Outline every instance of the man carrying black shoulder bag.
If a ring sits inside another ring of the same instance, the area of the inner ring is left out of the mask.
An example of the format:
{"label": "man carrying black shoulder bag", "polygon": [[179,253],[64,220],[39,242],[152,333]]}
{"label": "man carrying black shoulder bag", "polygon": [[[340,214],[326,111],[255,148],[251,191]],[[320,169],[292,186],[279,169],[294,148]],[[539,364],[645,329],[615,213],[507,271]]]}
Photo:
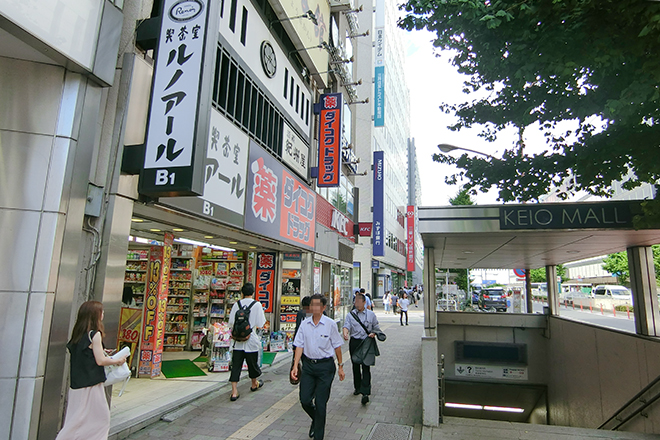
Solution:
{"label": "man carrying black shoulder bag", "polygon": [[360,293],[356,293],[355,300],[355,309],[346,317],[343,329],[343,336],[345,340],[349,340],[349,349],[351,356],[354,386],[354,395],[362,394],[362,404],[365,405],[369,402],[369,396],[371,393],[371,376],[370,367],[375,364],[375,356],[379,356],[376,338],[384,340],[385,336],[380,329],[378,321],[375,313],[365,308],[366,300],[364,294]]}

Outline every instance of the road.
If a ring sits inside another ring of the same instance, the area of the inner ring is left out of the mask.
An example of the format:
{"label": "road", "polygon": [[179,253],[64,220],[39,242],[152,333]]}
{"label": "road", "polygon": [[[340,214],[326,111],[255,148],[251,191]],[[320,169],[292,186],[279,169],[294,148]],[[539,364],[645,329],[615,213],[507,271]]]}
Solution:
{"label": "road", "polygon": [[[625,312],[618,312],[615,318],[611,312],[606,312],[603,316],[598,308],[590,312],[588,308],[581,311],[577,307],[574,311],[572,307],[567,308],[561,305],[559,315],[569,319],[612,328],[628,332],[635,333],[635,326],[632,313],[629,320]],[[543,304],[536,302],[534,304],[534,313],[543,313]]]}

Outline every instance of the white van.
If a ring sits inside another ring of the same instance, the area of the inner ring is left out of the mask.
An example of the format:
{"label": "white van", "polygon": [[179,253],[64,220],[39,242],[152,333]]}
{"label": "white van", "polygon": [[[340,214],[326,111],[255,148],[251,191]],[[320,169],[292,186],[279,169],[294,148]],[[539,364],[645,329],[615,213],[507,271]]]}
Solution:
{"label": "white van", "polygon": [[632,301],[632,295],[631,291],[627,288],[623,286],[617,285],[598,285],[593,289],[593,293],[596,298],[601,298],[605,297],[610,299],[625,300]]}

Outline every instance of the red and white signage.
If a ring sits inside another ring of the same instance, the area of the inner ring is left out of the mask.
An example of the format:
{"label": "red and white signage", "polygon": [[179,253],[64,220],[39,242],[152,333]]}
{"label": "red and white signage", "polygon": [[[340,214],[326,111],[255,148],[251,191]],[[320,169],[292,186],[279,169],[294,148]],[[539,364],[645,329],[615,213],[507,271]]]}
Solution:
{"label": "red and white signage", "polygon": [[359,236],[364,237],[371,237],[372,233],[373,223],[371,222],[360,222],[359,225]]}
{"label": "red and white signage", "polygon": [[415,235],[415,206],[409,205],[407,208],[407,271],[411,272],[415,272],[415,251],[414,247]]}
{"label": "red and white signage", "polygon": [[321,95],[320,127],[319,150],[319,159],[318,166],[319,170],[317,182],[317,187],[338,187],[340,183],[341,159],[341,145],[342,97],[341,93],[335,93]]}
{"label": "red and white signage", "polygon": [[318,223],[337,232],[340,235],[352,241],[355,241],[354,231],[354,222],[322,197],[317,197],[316,215],[316,219]]}

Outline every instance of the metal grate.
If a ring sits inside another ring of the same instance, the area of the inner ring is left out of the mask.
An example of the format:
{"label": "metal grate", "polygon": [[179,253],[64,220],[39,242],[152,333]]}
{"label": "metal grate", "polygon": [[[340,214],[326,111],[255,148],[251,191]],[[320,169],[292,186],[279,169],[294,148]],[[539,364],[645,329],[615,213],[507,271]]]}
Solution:
{"label": "metal grate", "polygon": [[376,423],[368,437],[367,440],[412,440],[413,428],[414,427],[403,425],[380,423]]}

